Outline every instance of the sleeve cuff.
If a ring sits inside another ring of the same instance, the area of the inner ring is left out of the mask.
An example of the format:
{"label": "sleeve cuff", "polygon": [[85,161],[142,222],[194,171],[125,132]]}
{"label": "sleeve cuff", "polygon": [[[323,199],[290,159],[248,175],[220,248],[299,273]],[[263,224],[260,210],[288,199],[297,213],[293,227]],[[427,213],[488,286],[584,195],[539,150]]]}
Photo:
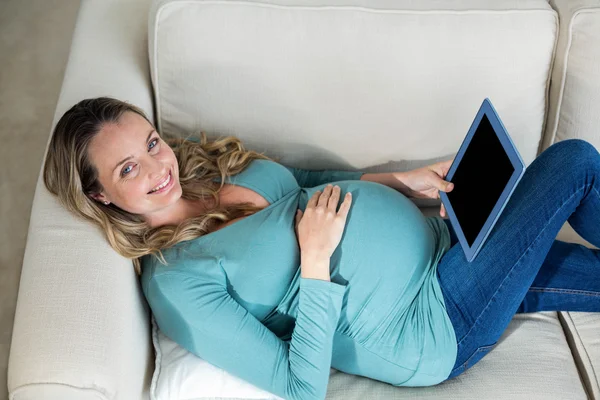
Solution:
{"label": "sleeve cuff", "polygon": [[300,285],[302,288],[309,289],[323,290],[338,295],[343,296],[346,290],[346,286],[335,282],[318,279],[300,277]]}
{"label": "sleeve cuff", "polygon": [[337,175],[335,180],[360,180],[360,178],[366,173],[362,171],[340,171],[335,174]]}
{"label": "sleeve cuff", "polygon": [[360,178],[367,172],[358,171],[360,172],[356,172],[356,180],[360,180]]}

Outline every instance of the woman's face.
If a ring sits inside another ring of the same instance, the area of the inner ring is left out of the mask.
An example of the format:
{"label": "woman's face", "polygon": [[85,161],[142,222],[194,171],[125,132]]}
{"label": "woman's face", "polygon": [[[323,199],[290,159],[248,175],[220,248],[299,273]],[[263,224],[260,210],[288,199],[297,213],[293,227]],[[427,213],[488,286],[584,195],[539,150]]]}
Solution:
{"label": "woman's face", "polygon": [[135,112],[125,112],[117,123],[106,124],[92,140],[89,147],[89,156],[99,175],[99,180],[104,189],[102,193],[93,197],[102,202],[108,201],[128,212],[142,215],[146,218],[168,212],[181,197],[182,191],[179,181],[177,160],[172,150],[160,137],[151,124]]}

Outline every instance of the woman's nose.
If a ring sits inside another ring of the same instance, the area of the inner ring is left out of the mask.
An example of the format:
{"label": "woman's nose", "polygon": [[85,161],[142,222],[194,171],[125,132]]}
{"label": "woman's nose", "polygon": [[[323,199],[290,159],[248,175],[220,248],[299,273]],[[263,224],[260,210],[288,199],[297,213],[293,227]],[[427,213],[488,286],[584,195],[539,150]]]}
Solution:
{"label": "woman's nose", "polygon": [[168,173],[168,169],[164,168],[165,169],[156,170],[156,172],[152,173],[150,177],[151,182],[158,182],[159,179],[165,178]]}
{"label": "woman's nose", "polygon": [[166,176],[169,171],[168,167],[164,164],[155,160],[151,161],[148,165],[149,171],[150,171],[148,176],[151,181],[151,182],[155,182],[159,179],[166,177]]}

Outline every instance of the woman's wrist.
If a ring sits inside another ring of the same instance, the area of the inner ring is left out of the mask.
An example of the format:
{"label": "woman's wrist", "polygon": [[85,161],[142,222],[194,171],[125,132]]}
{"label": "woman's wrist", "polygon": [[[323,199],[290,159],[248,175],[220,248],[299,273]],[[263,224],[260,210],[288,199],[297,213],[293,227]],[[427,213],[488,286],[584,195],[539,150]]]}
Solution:
{"label": "woman's wrist", "polygon": [[301,253],[301,277],[304,278],[315,279],[319,279],[323,280],[330,281],[330,258],[325,256],[320,255],[311,253]]}

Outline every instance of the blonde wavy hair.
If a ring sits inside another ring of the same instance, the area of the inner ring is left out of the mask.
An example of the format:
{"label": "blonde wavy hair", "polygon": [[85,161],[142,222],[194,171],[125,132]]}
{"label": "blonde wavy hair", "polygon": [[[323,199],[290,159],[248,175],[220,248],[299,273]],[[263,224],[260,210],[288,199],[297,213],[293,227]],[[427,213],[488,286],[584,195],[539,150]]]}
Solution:
{"label": "blonde wavy hair", "polygon": [[[88,153],[90,142],[106,123],[116,123],[125,112],[133,112],[141,116],[154,126],[141,109],[128,103],[110,97],[100,97],[80,101],[66,112],[59,120],[52,134],[43,168],[43,179],[46,187],[68,210],[101,228],[113,249],[123,256],[132,260],[136,274],[141,276],[141,256],[153,254],[166,266],[162,251],[180,242],[191,240],[214,231],[218,224],[252,214],[262,209],[249,203],[221,207],[218,194],[225,182],[225,178],[243,171],[253,159],[273,159],[261,153],[245,149],[240,139],[232,135],[208,141],[204,131],[199,138],[193,135],[186,138],[161,137],[173,150],[179,165],[179,174],[183,199],[199,200],[212,195],[215,205],[204,214],[186,220],[177,225],[167,225],[151,228],[140,215],[127,212],[112,204],[106,205],[89,197],[102,192],[103,188],[98,179],[98,171],[91,162]],[[212,180],[215,176],[221,178],[220,186],[215,190]]]}

